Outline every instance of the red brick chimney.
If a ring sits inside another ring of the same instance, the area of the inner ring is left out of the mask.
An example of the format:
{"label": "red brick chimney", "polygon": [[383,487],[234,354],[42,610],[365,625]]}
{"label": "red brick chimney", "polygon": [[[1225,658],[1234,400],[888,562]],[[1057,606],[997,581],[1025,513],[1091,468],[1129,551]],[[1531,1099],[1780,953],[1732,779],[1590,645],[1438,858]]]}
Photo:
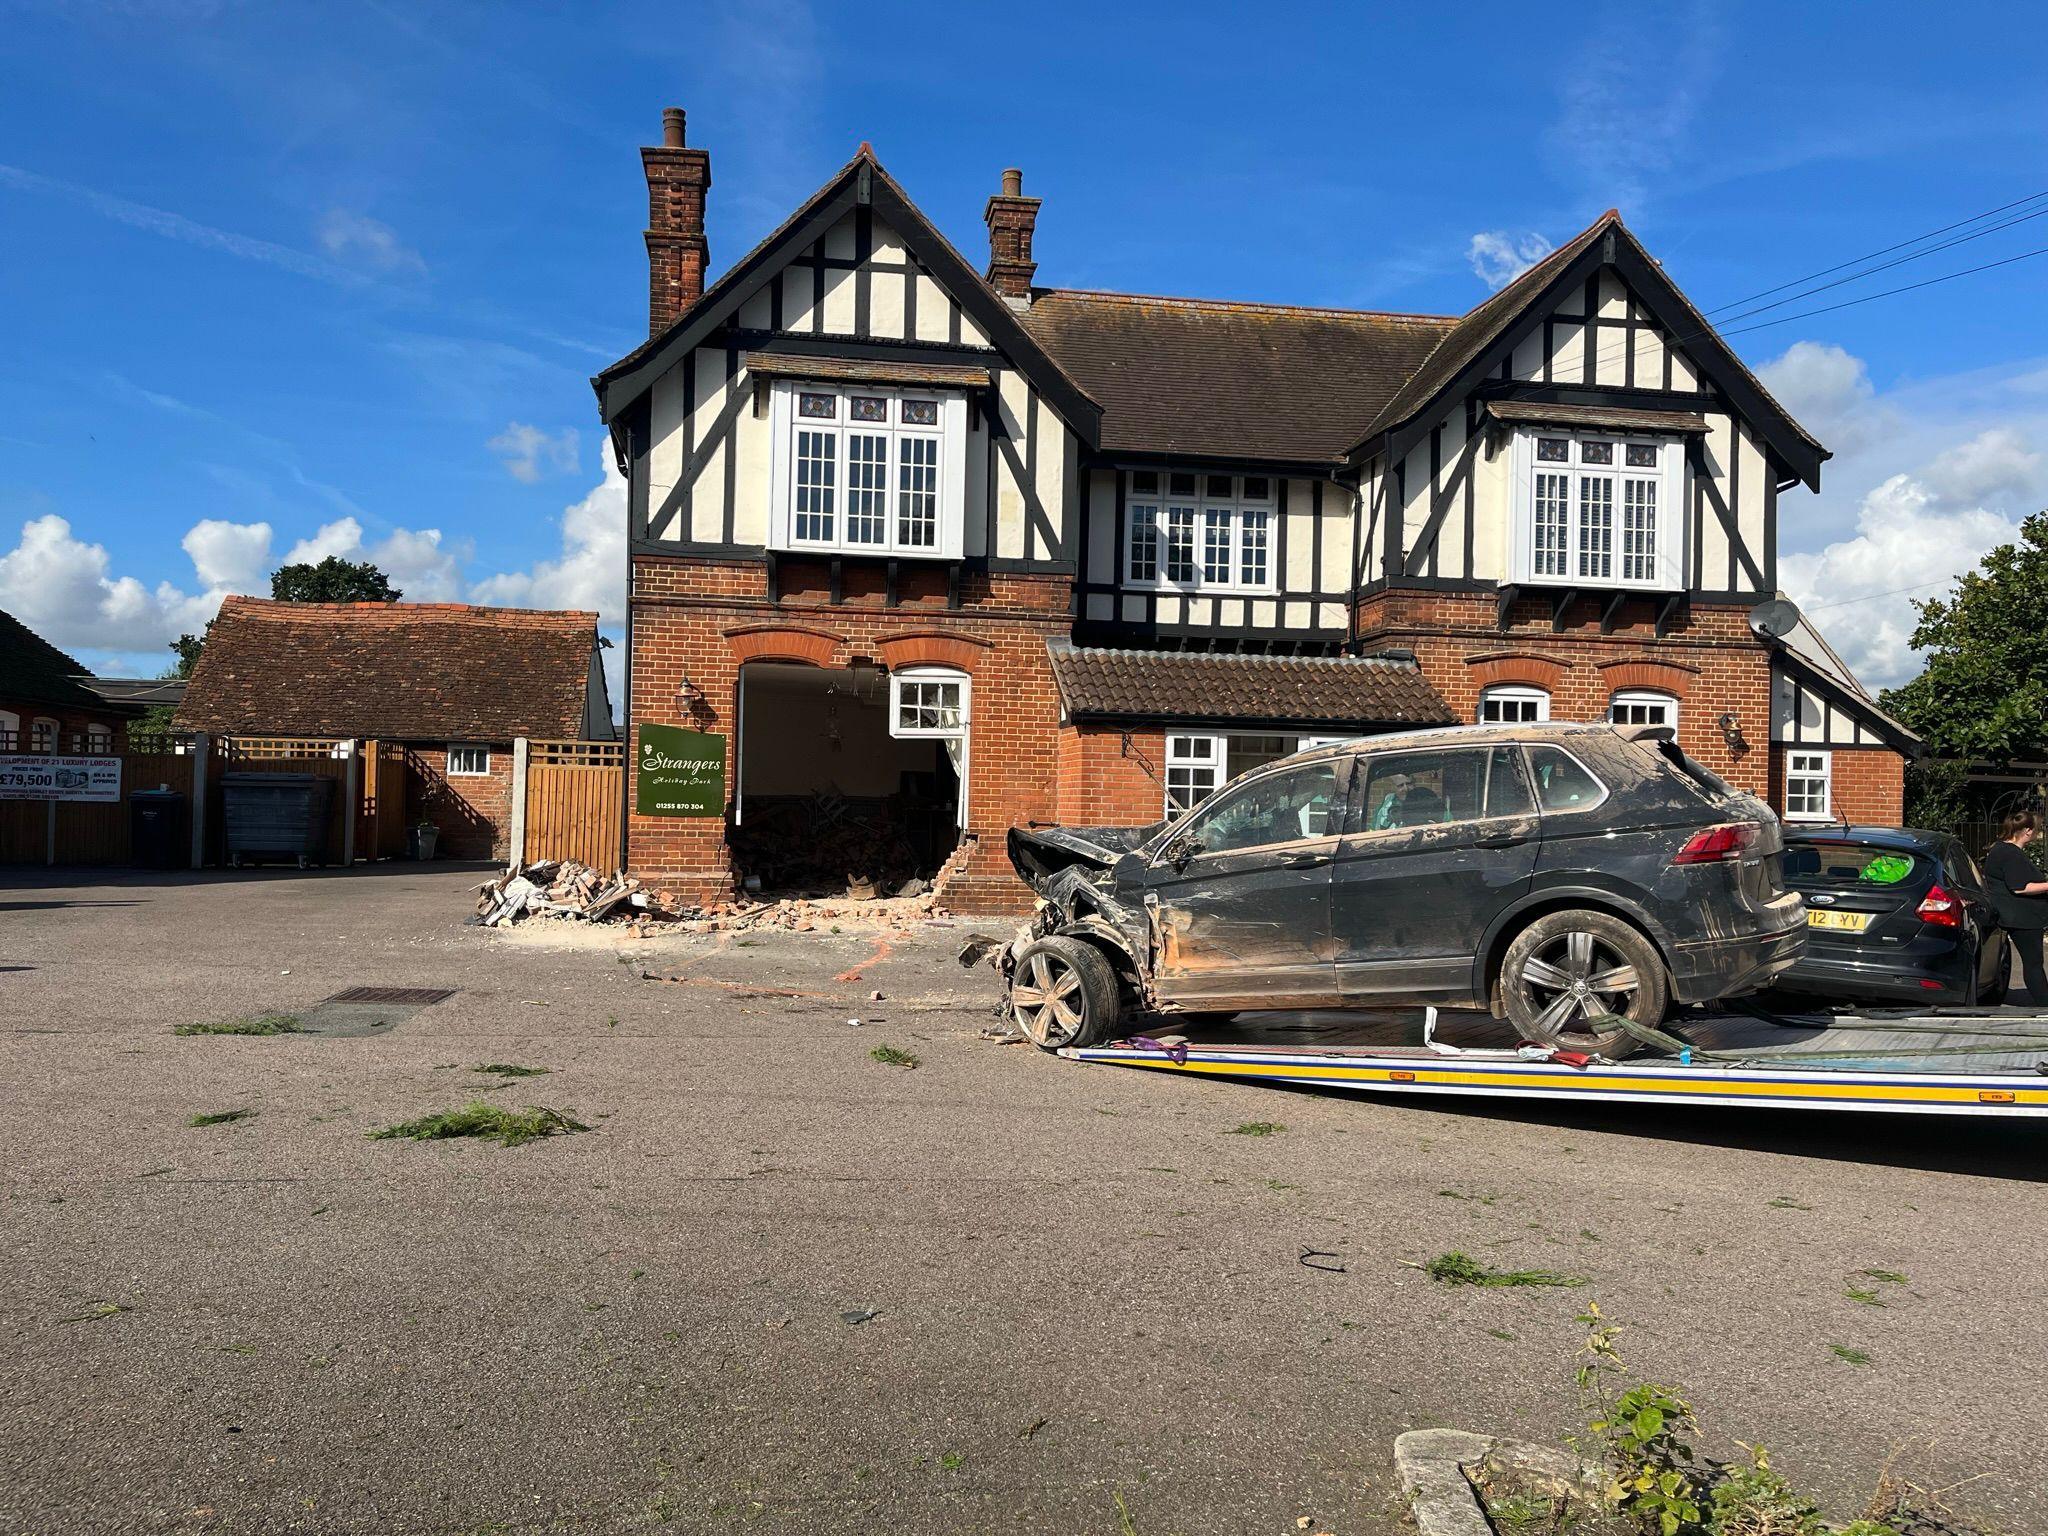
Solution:
{"label": "red brick chimney", "polygon": [[685,112],[671,106],[663,111],[663,143],[641,149],[649,193],[649,226],[645,234],[650,266],[650,335],[660,334],[703,294],[709,251],[704,231],[705,197],[711,182],[708,151],[685,147]]}
{"label": "red brick chimney", "polygon": [[1032,242],[1036,218],[1042,199],[1021,196],[1022,170],[1010,167],[1003,172],[1001,194],[988,198],[984,216],[989,232],[991,258],[986,276],[994,288],[1019,307],[1028,305],[1036,264],[1032,256]]}

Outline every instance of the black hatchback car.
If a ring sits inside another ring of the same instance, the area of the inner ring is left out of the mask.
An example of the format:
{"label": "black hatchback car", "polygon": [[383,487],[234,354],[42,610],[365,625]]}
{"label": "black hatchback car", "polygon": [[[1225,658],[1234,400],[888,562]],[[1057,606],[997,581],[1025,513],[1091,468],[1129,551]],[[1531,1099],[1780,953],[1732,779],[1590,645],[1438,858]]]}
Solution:
{"label": "black hatchback car", "polygon": [[1979,866],[1955,837],[1928,830],[1840,826],[1789,829],[1784,857],[1787,882],[1806,900],[1810,936],[1805,956],[1776,983],[1782,988],[1845,1000],[1887,1000],[1972,1005],[2002,1002],[2010,963],[2010,946],[1999,924]]}
{"label": "black hatchback car", "polygon": [[1548,723],[1469,727],[1373,737],[1297,754],[1243,775],[1173,822],[1145,828],[1017,828],[1009,836],[1011,862],[1045,899],[1032,926],[1000,955],[1015,1018],[1035,1042],[1051,1048],[1109,1039],[1124,1008],[1191,1014],[1433,1002],[1494,1007],[1531,1039],[1617,1055],[1635,1044],[1608,1016],[1656,1025],[1672,1002],[1704,1003],[1760,989],[1799,957],[1807,938],[1803,906],[1782,881],[1780,824],[1769,808],[1682,754],[1664,728]]}

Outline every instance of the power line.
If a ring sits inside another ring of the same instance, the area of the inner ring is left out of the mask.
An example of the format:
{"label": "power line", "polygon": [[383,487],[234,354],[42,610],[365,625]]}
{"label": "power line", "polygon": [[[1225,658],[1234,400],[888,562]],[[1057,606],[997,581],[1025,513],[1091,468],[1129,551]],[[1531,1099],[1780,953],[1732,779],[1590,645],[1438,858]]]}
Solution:
{"label": "power line", "polygon": [[2048,197],[2048,192],[2037,192],[1910,239],[1868,253],[1727,303],[1704,312],[1708,316],[1783,290],[1893,252],[2008,211],[2016,207]]}
{"label": "power line", "polygon": [[[1760,322],[1756,325],[1736,328],[1721,334],[1733,335],[1832,312],[2004,266],[2048,254],[2047,246],[2007,258],[1844,301],[1840,303]],[[1695,336],[1706,334],[1698,331]]]}
{"label": "power line", "polygon": [[1725,318],[1727,322],[1743,319],[1849,283],[1860,281],[1877,273],[2001,231],[2031,220],[2048,216],[2047,206],[2005,221],[1862,270],[1775,301]]}
{"label": "power line", "polygon": [[1817,605],[1805,610],[1811,614],[1924,589],[1928,587],[1944,585],[1958,578],[1951,576],[1872,594],[1868,594],[1823,605]]}

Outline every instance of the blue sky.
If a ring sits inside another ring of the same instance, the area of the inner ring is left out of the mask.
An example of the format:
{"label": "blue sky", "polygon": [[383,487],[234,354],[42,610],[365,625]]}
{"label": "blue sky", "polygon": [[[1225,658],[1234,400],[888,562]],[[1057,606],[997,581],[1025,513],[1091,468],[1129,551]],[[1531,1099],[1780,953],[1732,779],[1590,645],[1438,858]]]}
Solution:
{"label": "blue sky", "polygon": [[[426,3],[238,4],[225,0],[0,5],[0,603],[99,670],[158,669],[166,641],[292,553],[368,553],[413,596],[620,608],[619,503],[586,379],[645,335],[644,193],[636,151],[675,102],[713,158],[709,229],[714,272],[738,257],[865,141],[963,251],[982,254],[981,204],[1010,163],[1040,197],[1039,280],[1047,284],[1444,312],[1468,309],[1514,264],[1615,206],[1706,309],[2048,188],[2048,86],[2001,9],[1597,5],[1536,24],[1528,7],[972,7],[800,4],[526,7]],[[2043,501],[2048,412],[2048,257],[1730,339],[1836,453],[1822,495],[1785,506],[1786,581],[1873,682],[1909,675],[1910,585],[1953,575]],[[1774,315],[2048,246],[2045,216]]]}

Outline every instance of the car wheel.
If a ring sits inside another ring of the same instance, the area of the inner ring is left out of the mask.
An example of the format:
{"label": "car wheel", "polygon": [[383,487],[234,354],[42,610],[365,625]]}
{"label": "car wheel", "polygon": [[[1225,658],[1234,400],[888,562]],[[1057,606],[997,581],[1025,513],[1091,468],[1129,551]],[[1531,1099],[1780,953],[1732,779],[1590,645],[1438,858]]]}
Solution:
{"label": "car wheel", "polygon": [[1503,957],[1499,983],[1507,1016],[1525,1038],[1539,1043],[1622,1058],[1641,1043],[1619,1025],[1601,1022],[1616,1015],[1648,1027],[1660,1026],[1668,1006],[1668,984],[1663,962],[1654,945],[1636,929],[1608,913],[1571,909],[1544,915],[1515,937]]}
{"label": "car wheel", "polygon": [[1093,1045],[1111,1037],[1120,1016],[1119,982],[1109,962],[1095,946],[1068,936],[1052,936],[1032,942],[1018,954],[1009,992],[1012,1015],[1030,1041],[1046,1050]]}

